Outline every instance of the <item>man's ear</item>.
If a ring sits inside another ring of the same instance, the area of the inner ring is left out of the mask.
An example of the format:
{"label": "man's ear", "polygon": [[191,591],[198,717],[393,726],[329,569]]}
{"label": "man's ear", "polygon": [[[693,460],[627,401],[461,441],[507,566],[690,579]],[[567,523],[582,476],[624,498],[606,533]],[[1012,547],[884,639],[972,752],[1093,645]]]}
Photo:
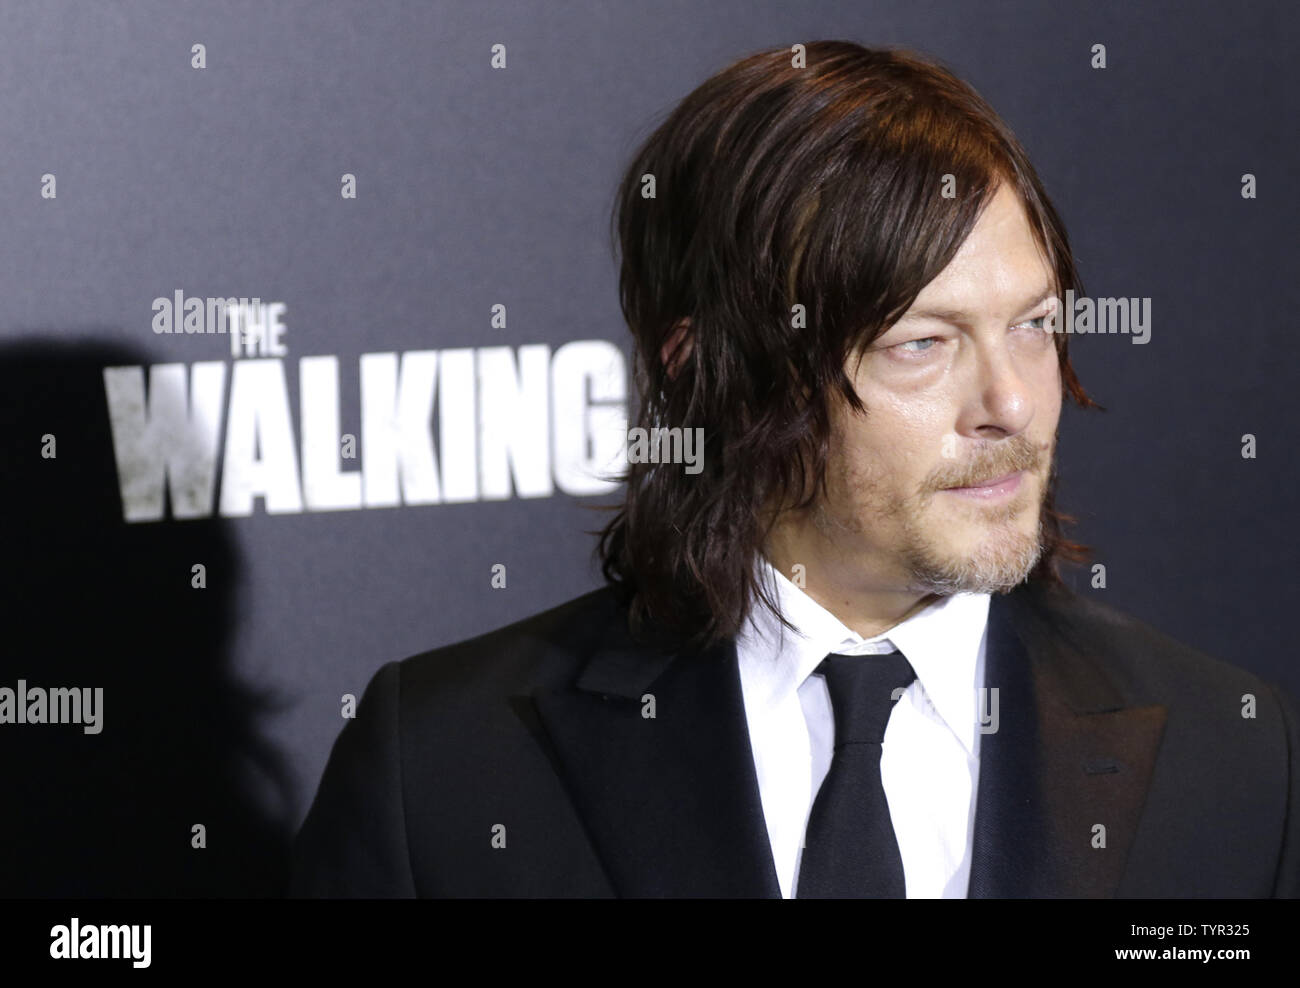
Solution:
{"label": "man's ear", "polygon": [[693,348],[693,338],[690,334],[691,322],[690,317],[683,317],[675,323],[668,339],[660,350],[660,359],[666,367],[669,378],[674,379],[682,366],[689,357]]}

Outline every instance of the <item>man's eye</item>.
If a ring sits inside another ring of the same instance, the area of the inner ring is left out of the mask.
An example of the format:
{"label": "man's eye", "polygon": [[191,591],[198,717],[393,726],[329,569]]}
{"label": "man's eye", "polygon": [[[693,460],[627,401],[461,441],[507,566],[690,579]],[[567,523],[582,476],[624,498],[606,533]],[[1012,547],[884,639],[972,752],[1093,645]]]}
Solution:
{"label": "man's eye", "polygon": [[920,346],[920,344],[930,344],[939,342],[939,338],[935,337],[931,337],[907,341],[896,345],[896,347],[908,353],[917,353],[924,352],[932,348],[931,346]]}

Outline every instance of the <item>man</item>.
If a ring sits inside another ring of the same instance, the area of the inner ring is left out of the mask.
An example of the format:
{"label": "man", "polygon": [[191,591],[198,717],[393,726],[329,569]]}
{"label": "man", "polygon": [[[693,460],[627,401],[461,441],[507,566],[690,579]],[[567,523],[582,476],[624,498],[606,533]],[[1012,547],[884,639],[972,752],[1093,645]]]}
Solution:
{"label": "man", "polygon": [[1051,315],[1068,288],[1082,294],[1063,228],[1017,140],[972,89],[919,56],[825,41],[742,59],[692,92],[645,143],[626,174],[618,202],[622,308],[636,338],[642,427],[703,430],[702,472],[653,457],[629,463],[625,503],[600,539],[607,587],[499,631],[381,667],[337,742],[294,852],[294,893],[330,896],[660,896],[913,897],[1294,896],[1300,893],[1300,716],[1292,700],[1253,675],[1186,648],[1131,618],[1065,590],[1056,562],[1083,558],[1054,508],[1055,442],[1063,397],[1089,406]]}

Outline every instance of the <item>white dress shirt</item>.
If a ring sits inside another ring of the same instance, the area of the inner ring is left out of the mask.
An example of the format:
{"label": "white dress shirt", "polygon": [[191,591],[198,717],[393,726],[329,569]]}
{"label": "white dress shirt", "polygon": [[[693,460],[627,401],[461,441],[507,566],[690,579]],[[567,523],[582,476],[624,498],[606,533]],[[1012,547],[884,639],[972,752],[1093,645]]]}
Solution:
{"label": "white dress shirt", "polygon": [[979,762],[979,689],[982,685],[989,595],[962,593],[942,598],[880,635],[864,640],[759,556],[757,568],[799,636],[784,629],[767,608],[756,602],[736,642],[739,671],[759,790],[782,896],[794,896],[805,831],[815,795],[829,769],[834,747],[833,713],[824,676],[812,674],[827,654],[881,654],[899,650],[918,675],[891,711],[882,747],[882,782],[901,855],[907,898],[965,898],[969,879]]}

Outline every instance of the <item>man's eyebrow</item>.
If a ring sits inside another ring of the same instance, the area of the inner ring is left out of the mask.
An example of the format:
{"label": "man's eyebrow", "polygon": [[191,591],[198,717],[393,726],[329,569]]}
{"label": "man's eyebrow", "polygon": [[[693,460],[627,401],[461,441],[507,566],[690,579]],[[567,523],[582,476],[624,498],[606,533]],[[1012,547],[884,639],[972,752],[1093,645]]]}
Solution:
{"label": "man's eyebrow", "polygon": [[[952,322],[969,322],[970,313],[962,309],[939,308],[924,308],[926,309],[910,310],[898,320],[901,322],[924,319],[935,319]],[[1020,312],[1027,311],[1051,297],[1054,293],[1050,287],[1046,287],[1028,298],[1016,311]]]}

